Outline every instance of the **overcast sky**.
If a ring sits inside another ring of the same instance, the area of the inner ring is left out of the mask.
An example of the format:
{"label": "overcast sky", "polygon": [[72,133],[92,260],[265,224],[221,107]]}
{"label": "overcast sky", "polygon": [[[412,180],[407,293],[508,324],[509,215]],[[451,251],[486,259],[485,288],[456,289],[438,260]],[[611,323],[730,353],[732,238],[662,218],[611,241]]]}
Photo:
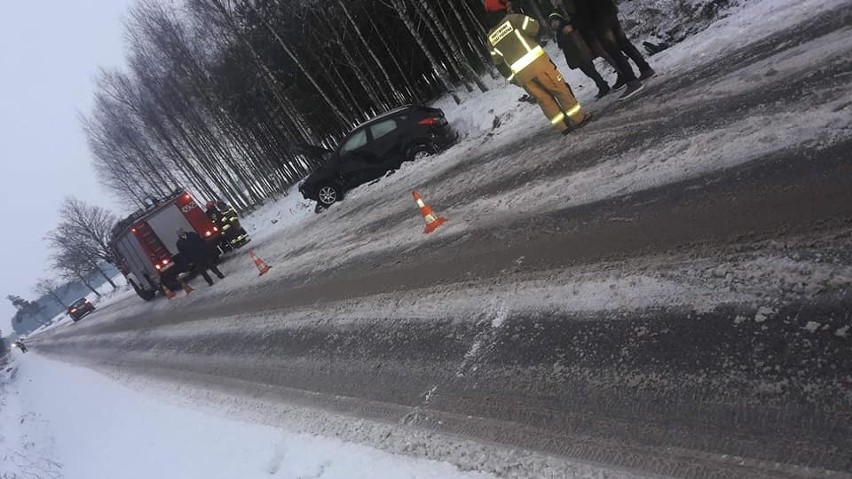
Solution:
{"label": "overcast sky", "polygon": [[47,250],[42,238],[58,223],[57,210],[64,196],[72,195],[89,202],[111,207],[111,200],[96,182],[78,115],[89,110],[95,75],[99,66],[116,66],[122,64],[123,20],[133,0],[9,0],[0,2],[0,154],[2,222],[3,228],[0,241],[0,328],[7,335],[14,310],[4,296],[14,293],[33,300],[32,288],[37,278],[48,274]]}

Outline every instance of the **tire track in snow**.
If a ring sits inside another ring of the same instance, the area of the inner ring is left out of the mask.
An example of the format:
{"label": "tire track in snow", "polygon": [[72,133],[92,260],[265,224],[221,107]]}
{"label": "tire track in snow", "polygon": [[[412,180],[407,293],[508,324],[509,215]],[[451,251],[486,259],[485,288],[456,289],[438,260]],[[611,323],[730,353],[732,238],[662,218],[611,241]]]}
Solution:
{"label": "tire track in snow", "polygon": [[[470,347],[463,356],[461,362],[455,372],[455,378],[463,379],[468,372],[475,372],[493,350],[498,339],[501,329],[509,315],[510,310],[505,300],[498,298],[487,308],[482,319],[477,323],[483,327],[474,337]],[[435,384],[423,394],[423,401],[400,421],[404,424],[415,424],[422,420],[428,422],[430,418],[422,412],[428,410],[430,403],[435,396],[439,389],[439,385]]]}

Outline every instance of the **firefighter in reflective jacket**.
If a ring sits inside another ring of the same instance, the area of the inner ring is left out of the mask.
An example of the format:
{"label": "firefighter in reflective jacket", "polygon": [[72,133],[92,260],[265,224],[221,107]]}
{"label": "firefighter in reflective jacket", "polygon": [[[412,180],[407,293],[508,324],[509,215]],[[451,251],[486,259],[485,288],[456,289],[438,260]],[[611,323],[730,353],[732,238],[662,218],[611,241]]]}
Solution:
{"label": "firefighter in reflective jacket", "polygon": [[[500,72],[511,82],[524,88],[528,94],[535,98],[543,113],[558,130],[565,134],[590,119],[591,115],[583,110],[562,76],[536,39],[539,29],[539,23],[527,15],[511,13],[511,3],[491,0],[486,0],[485,5],[487,13],[494,24],[488,34],[488,42],[492,57]],[[503,13],[502,19],[494,21],[498,13]]]}
{"label": "firefighter in reflective jacket", "polygon": [[218,227],[221,233],[221,240],[219,247],[222,253],[238,248],[248,243],[250,239],[246,231],[241,225],[236,212],[232,207],[221,201],[215,202],[210,200],[206,206],[206,214],[211,221]]}

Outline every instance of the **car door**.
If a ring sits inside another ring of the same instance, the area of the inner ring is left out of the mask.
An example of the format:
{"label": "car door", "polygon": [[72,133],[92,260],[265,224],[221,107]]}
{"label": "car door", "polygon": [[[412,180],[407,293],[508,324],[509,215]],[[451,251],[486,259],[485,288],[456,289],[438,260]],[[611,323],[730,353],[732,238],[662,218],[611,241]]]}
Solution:
{"label": "car door", "polygon": [[403,140],[400,136],[400,129],[402,118],[393,117],[377,122],[369,126],[370,132],[370,141],[367,148],[374,157],[376,162],[382,166],[385,170],[395,167],[402,162],[403,156]]}
{"label": "car door", "polygon": [[362,128],[353,132],[343,144],[339,150],[337,161],[338,163],[338,172],[345,187],[350,188],[357,186],[371,179],[377,166],[372,161],[368,161],[372,157],[365,151],[369,141],[368,128]]}

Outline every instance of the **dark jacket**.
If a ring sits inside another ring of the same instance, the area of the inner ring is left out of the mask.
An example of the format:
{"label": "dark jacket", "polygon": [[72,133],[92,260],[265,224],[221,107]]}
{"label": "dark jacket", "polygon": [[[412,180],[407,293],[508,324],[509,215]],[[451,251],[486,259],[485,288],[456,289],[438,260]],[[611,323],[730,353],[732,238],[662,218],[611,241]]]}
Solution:
{"label": "dark jacket", "polygon": [[596,0],[563,0],[563,4],[568,17],[575,29],[580,30],[581,33],[589,32],[593,30],[592,13],[592,7],[591,3]]}
{"label": "dark jacket", "polygon": [[[555,32],[557,44],[564,54],[566,62],[571,69],[575,69],[585,64],[591,63],[596,56],[593,54],[580,31],[574,26],[572,17],[569,16],[560,18],[560,23]],[[570,27],[571,32],[566,32],[566,27]]]}
{"label": "dark jacket", "polygon": [[205,241],[197,233],[191,232],[187,232],[185,237],[177,240],[176,246],[179,252],[191,262],[195,264],[205,264],[212,261],[212,251]]}
{"label": "dark jacket", "polygon": [[573,2],[577,11],[577,15],[581,18],[582,28],[584,31],[592,29],[600,33],[611,29],[613,24],[618,22],[618,9],[614,0],[565,0],[563,1]]}

